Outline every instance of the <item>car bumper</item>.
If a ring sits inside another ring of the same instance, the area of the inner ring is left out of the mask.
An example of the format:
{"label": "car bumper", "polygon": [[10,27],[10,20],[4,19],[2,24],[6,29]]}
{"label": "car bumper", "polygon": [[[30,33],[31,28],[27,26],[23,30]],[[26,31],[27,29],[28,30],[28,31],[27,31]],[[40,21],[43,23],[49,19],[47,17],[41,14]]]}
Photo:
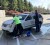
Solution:
{"label": "car bumper", "polygon": [[12,32],[11,28],[7,27],[3,27],[2,25],[2,30],[9,31],[7,32]]}

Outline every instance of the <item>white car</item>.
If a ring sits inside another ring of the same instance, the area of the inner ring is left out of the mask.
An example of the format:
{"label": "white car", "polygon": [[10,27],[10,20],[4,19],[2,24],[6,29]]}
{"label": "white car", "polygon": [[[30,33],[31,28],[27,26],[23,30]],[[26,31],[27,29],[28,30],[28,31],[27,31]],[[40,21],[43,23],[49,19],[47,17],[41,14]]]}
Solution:
{"label": "white car", "polygon": [[[35,19],[34,18],[35,14],[34,13],[32,14],[21,14],[17,16],[20,18],[23,29],[23,32],[25,28],[26,29],[30,28],[35,27]],[[15,26],[14,22],[12,25],[13,19],[9,19],[11,20],[8,20],[4,22],[3,21],[2,28],[2,29],[4,32],[11,33],[13,32]],[[39,24],[40,26],[40,28],[43,22],[43,16],[42,18],[41,14],[39,14],[39,18],[40,24]]]}

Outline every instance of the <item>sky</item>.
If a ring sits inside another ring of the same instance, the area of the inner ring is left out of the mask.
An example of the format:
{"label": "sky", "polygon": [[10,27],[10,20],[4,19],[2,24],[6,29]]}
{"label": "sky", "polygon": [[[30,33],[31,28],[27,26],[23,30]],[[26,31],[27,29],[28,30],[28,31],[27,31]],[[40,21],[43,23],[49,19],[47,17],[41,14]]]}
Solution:
{"label": "sky", "polygon": [[50,0],[27,0],[31,2],[33,6],[39,6],[43,7],[48,8],[50,7]]}

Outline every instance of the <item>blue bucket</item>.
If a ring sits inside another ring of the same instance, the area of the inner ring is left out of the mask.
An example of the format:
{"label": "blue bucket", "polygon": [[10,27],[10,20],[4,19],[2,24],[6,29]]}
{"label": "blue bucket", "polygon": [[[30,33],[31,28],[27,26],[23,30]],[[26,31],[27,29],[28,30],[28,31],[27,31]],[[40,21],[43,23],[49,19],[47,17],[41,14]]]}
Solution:
{"label": "blue bucket", "polygon": [[31,33],[30,31],[27,31],[27,36],[29,37]]}

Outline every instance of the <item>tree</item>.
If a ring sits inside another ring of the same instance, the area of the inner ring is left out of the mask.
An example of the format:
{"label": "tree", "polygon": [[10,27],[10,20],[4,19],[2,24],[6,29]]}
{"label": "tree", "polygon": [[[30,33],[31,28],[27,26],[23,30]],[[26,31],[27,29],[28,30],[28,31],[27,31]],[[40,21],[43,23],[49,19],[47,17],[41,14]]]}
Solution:
{"label": "tree", "polygon": [[17,0],[13,0],[12,3],[12,8],[13,10],[17,10],[18,6],[17,8]]}
{"label": "tree", "polygon": [[3,0],[0,0],[0,7],[1,5],[1,1]]}
{"label": "tree", "polygon": [[18,6],[17,8],[17,2],[18,4],[17,0],[8,0],[9,2],[9,10],[17,10]]}
{"label": "tree", "polygon": [[24,0],[24,10],[26,11],[30,10],[28,8],[28,4],[27,0]]}
{"label": "tree", "polygon": [[9,10],[12,10],[12,0],[8,0],[9,2],[9,6],[8,4]]}
{"label": "tree", "polygon": [[17,0],[18,2],[17,6],[18,4],[18,11],[20,11],[20,13],[23,9],[23,0]]}
{"label": "tree", "polygon": [[25,1],[21,0],[20,9],[21,7],[21,12],[23,12],[24,6],[24,2]]}
{"label": "tree", "polygon": [[9,4],[8,0],[2,0],[1,3],[2,8],[6,10],[8,9],[8,4]]}
{"label": "tree", "polygon": [[29,4],[29,11],[33,11],[33,7],[31,3],[29,2],[28,6]]}

